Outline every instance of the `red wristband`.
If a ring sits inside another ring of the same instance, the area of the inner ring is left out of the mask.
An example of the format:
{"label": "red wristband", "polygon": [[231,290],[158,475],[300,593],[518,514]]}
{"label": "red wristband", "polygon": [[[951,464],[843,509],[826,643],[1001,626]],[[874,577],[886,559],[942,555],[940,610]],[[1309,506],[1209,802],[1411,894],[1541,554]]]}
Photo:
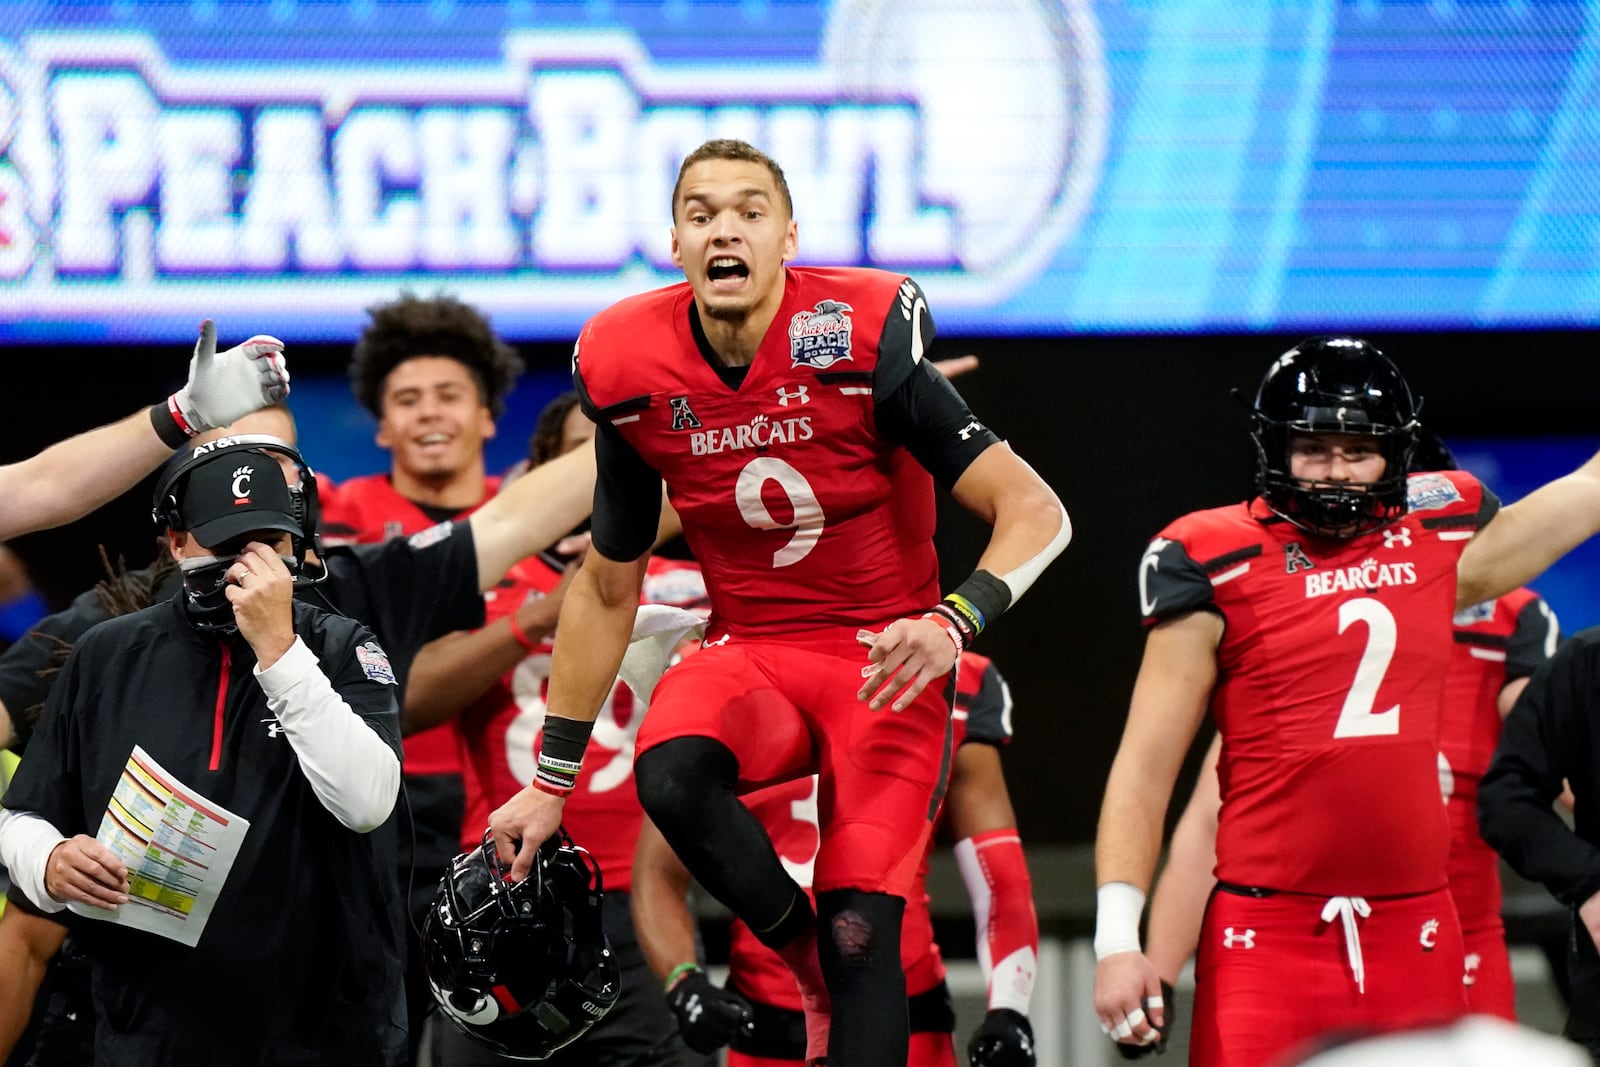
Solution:
{"label": "red wristband", "polygon": [[565,798],[571,795],[574,790],[573,788],[560,789],[549,784],[539,777],[535,777],[531,783],[536,789],[551,795]]}
{"label": "red wristband", "polygon": [[930,610],[919,618],[932,620],[938,623],[945,629],[955,646],[958,656],[965,651],[964,637],[955,624],[940,612]]}
{"label": "red wristband", "polygon": [[507,619],[512,636],[527,652],[533,652],[539,650],[540,644],[531,638],[522,628],[517,621],[516,612],[512,612]]}

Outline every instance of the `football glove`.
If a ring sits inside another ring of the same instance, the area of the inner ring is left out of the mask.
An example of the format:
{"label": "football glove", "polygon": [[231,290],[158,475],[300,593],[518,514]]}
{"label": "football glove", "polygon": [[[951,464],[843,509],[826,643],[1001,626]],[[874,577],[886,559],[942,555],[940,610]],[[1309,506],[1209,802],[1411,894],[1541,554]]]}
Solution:
{"label": "football glove", "polygon": [[752,1034],[754,1027],[753,1011],[746,1000],[737,993],[714,984],[703,970],[695,967],[679,979],[667,993],[669,1004],[678,1021],[679,1029],[686,1045],[697,1053],[710,1054],[727,1045],[739,1034]]}
{"label": "football glove", "polygon": [[1001,1008],[988,1010],[982,1023],[969,1040],[968,1053],[970,1067],[1035,1067],[1036,1055],[1032,1030],[1027,1017],[1012,1009]]}
{"label": "football glove", "polygon": [[283,358],[283,341],[261,334],[220,353],[216,352],[216,330],[213,320],[203,321],[190,364],[188,381],[169,401],[170,408],[180,414],[190,436],[230,424],[241,416],[285,399],[289,392],[289,374]]}

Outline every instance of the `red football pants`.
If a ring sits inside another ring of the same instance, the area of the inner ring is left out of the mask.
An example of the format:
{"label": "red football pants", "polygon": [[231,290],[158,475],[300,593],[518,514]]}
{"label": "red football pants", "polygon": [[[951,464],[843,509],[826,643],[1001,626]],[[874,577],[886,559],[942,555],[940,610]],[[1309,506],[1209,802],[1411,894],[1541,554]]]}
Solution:
{"label": "red football pants", "polygon": [[[1354,1028],[1386,1029],[1447,1021],[1467,1012],[1463,986],[1463,946],[1454,905],[1447,890],[1410,897],[1369,899],[1370,916],[1354,916],[1355,938],[1348,937],[1342,915],[1323,921],[1326,898],[1285,893],[1259,898],[1217,890],[1208,905],[1198,948],[1191,1063],[1195,1067],[1266,1067],[1317,1036]],[[1353,969],[1357,960],[1365,973],[1360,985]]]}
{"label": "red football pants", "polygon": [[1478,837],[1474,826],[1474,839],[1469,842],[1458,839],[1453,842],[1450,866],[1450,893],[1456,904],[1465,944],[1465,980],[1467,1001],[1472,1013],[1493,1015],[1515,1022],[1515,992],[1501,911],[1501,890],[1498,855]]}
{"label": "red football pants", "polygon": [[[957,1063],[952,1035],[947,1033],[912,1032],[910,1039],[907,1067],[956,1067]],[[731,1050],[727,1051],[727,1067],[792,1067],[801,1060],[785,1060],[751,1056]]]}
{"label": "red football pants", "polygon": [[852,628],[820,631],[801,644],[733,639],[695,652],[666,673],[655,691],[636,743],[639,755],[673,737],[706,736],[727,745],[739,760],[740,792],[818,772],[820,843],[813,876],[817,893],[849,888],[904,897],[911,885],[947,782],[950,758],[950,687],[934,682],[904,712],[874,711],[857,698],[868,656]]}

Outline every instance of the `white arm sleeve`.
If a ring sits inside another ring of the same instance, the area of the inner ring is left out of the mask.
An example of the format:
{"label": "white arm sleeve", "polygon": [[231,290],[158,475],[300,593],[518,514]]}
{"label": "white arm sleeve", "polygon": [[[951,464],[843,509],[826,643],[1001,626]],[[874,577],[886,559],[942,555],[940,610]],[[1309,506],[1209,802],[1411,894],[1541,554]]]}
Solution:
{"label": "white arm sleeve", "polygon": [[1041,574],[1047,565],[1057,557],[1070,543],[1073,530],[1067,511],[1057,497],[1056,506],[1060,514],[1060,526],[1052,539],[1039,553],[1008,572],[996,575],[1007,587],[1011,594],[1011,604],[1015,604]]}
{"label": "white arm sleeve", "polygon": [[294,645],[272,666],[263,670],[258,663],[254,672],[317,798],[343,825],[359,833],[371,832],[386,821],[397,799],[401,773],[400,760],[381,736],[355,713],[319,667],[319,660],[297,635]]}
{"label": "white arm sleeve", "polygon": [[12,881],[40,910],[50,913],[62,912],[67,906],[50,896],[46,887],[45,874],[49,858],[55,847],[66,839],[47,819],[33,812],[16,812],[0,809],[0,859]]}

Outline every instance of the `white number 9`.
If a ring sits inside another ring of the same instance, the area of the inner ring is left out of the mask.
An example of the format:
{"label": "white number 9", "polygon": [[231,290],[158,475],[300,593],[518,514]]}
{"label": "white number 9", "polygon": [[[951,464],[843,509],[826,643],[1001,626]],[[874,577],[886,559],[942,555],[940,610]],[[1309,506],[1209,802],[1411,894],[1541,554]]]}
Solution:
{"label": "white number 9", "polygon": [[[795,535],[773,555],[773,568],[781,568],[798,562],[811,552],[824,532],[825,518],[820,504],[805,477],[788,463],[774,457],[758,457],[742,468],[736,483],[735,498],[742,518],[753,528],[765,530],[793,529]],[[767,481],[775,481],[789,500],[794,515],[789,522],[781,522],[774,518],[762,500],[762,489]]]}

